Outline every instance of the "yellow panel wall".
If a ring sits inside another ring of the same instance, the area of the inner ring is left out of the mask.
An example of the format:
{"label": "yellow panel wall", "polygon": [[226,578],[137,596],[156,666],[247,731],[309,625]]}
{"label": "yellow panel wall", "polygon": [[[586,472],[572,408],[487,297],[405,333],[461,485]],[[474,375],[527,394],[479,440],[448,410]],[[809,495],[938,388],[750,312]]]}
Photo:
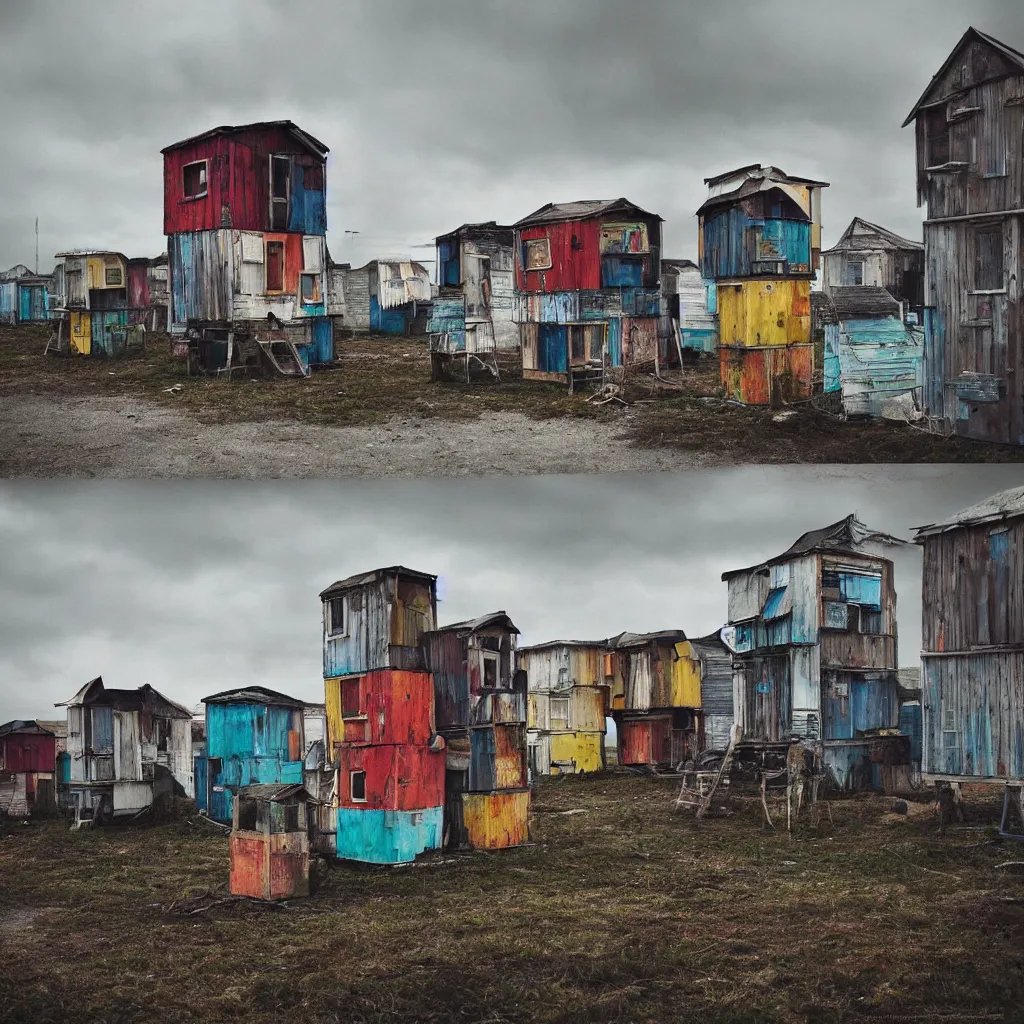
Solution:
{"label": "yellow panel wall", "polygon": [[334,744],[342,742],[344,735],[344,725],[342,716],[341,685],[340,679],[325,679],[325,700],[328,740],[327,744],[328,748],[327,755],[329,759],[333,759]]}
{"label": "yellow panel wall", "polygon": [[806,280],[776,279],[738,282],[720,282],[718,288],[720,342],[722,346],[776,347],[811,343],[810,282]]}
{"label": "yellow panel wall", "polygon": [[91,315],[87,312],[74,312],[70,313],[70,345],[78,354],[87,355],[91,354]]}
{"label": "yellow panel wall", "polygon": [[521,845],[529,840],[528,825],[530,795],[528,791],[485,794],[463,794],[463,819],[469,843],[474,849],[501,849]]}
{"label": "yellow panel wall", "polygon": [[602,771],[604,767],[601,754],[602,742],[602,733],[573,733],[551,734],[551,762],[567,762],[571,761],[575,763],[577,773]]}
{"label": "yellow panel wall", "polygon": [[697,709],[701,707],[700,664],[691,657],[691,648],[689,642],[683,642],[675,645],[677,660],[673,663],[672,682],[672,703],[674,707],[690,708]]}

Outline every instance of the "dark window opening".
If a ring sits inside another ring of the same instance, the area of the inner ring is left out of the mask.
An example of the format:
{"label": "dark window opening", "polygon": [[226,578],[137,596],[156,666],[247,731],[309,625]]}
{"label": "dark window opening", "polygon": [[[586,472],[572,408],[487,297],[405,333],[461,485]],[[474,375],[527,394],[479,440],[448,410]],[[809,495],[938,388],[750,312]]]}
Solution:
{"label": "dark window opening", "polygon": [[[599,362],[603,359],[604,343],[604,335],[602,327],[596,325],[590,328],[590,337],[589,354],[591,361]],[[678,304],[676,311],[678,320]]]}
{"label": "dark window opening", "polygon": [[267,293],[276,292],[282,292],[284,288],[284,244],[279,241],[267,241],[266,246],[266,289]]}
{"label": "dark window opening", "polygon": [[287,832],[299,831],[299,805],[297,804],[288,804],[284,806],[284,830]]}
{"label": "dark window opening", "polygon": [[483,684],[485,688],[496,688],[498,685],[498,662],[496,657],[485,657],[483,666],[484,670],[484,675]]}
{"label": "dark window opening", "polygon": [[925,117],[927,156],[926,162],[927,166],[940,166],[949,162],[950,158],[950,135],[944,106],[926,112]]}
{"label": "dark window opening", "polygon": [[301,289],[301,300],[304,304],[311,305],[319,304],[322,300],[321,295],[320,278],[319,274],[313,273],[304,273],[300,275]]}
{"label": "dark window opening", "polygon": [[239,800],[238,815],[238,826],[239,830],[252,831],[258,831],[258,804],[255,800],[244,798]]}
{"label": "dark window opening", "polygon": [[289,195],[290,174],[291,162],[288,156],[272,156],[271,161],[272,183],[272,198],[288,200]]}
{"label": "dark window opening", "polygon": [[361,712],[361,679],[357,678],[342,681],[341,687],[342,707],[342,719],[358,717]]}
{"label": "dark window opening", "polygon": [[168,751],[171,729],[171,725],[170,720],[162,718],[155,719],[156,747],[158,752],[164,752]]}
{"label": "dark window opening", "polygon": [[586,359],[586,347],[583,327],[578,325],[573,325],[569,327],[570,348],[570,354],[571,360],[575,363],[584,362]]}
{"label": "dark window opening", "polygon": [[328,599],[328,631],[331,636],[343,635],[345,630],[344,598],[342,597]]}
{"label": "dark window opening", "polygon": [[350,774],[350,784],[351,800],[354,802],[366,802],[366,771],[352,771]]}
{"label": "dark window opening", "polygon": [[208,190],[207,179],[207,162],[203,160],[185,165],[183,169],[183,190],[186,199],[198,198],[206,195]]}
{"label": "dark window opening", "polygon": [[1003,233],[1001,227],[980,229],[975,234],[975,290],[986,291],[997,291],[1005,288],[1003,261]]}
{"label": "dark window opening", "polygon": [[844,282],[844,286],[860,286],[864,284],[864,279],[863,274],[864,266],[863,262],[849,262],[845,265]]}

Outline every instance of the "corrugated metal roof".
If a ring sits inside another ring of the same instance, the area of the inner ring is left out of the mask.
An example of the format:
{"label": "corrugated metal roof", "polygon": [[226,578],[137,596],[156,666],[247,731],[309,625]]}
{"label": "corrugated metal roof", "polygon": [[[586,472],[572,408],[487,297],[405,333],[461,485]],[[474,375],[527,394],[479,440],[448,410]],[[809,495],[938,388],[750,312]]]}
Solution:
{"label": "corrugated metal roof", "polygon": [[623,633],[616,637],[609,640],[608,645],[617,649],[644,646],[652,642],[665,641],[676,643],[685,642],[687,638],[683,630],[666,630],[644,634]]}
{"label": "corrugated metal roof", "polygon": [[275,128],[287,130],[302,144],[309,150],[322,158],[330,151],[327,146],[301,129],[292,120],[278,120],[235,126],[220,126],[208,131],[172,144],[162,149],[160,153],[166,153],[213,137]]}
{"label": "corrugated metal roof", "polygon": [[584,641],[572,640],[556,640],[528,646],[523,646],[518,648],[518,652],[521,653],[544,650],[559,647],[600,648],[606,648],[608,644],[607,640]]}
{"label": "corrugated metal roof", "polygon": [[16,734],[49,735],[55,735],[52,730],[44,727],[37,720],[15,720],[10,722],[0,725],[0,737]]}
{"label": "corrugated metal roof", "polygon": [[438,628],[434,633],[457,632],[472,633],[482,629],[498,626],[506,629],[510,632],[517,634],[520,632],[505,611],[498,611],[471,620],[467,620]]}
{"label": "corrugated metal roof", "polygon": [[320,594],[321,600],[333,593],[366,585],[380,581],[388,577],[397,576],[424,581],[432,584],[436,582],[437,576],[415,571],[402,566],[394,566],[385,568],[376,569],[366,573],[354,575],[334,583]]}
{"label": "corrugated metal roof", "polygon": [[964,46],[970,41],[978,40],[986,43],[994,48],[1024,72],[1024,54],[1010,47],[991,36],[969,27],[940,68],[932,78],[928,85],[901,127],[907,127],[916,117],[936,82],[943,77],[953,63]]}
{"label": "corrugated metal roof", "polygon": [[128,262],[128,258],[122,253],[112,250],[75,249],[57,252],[54,258],[61,259],[77,257],[98,256],[116,256]]}
{"label": "corrugated metal roof", "polygon": [[526,217],[516,222],[515,229],[540,224],[588,219],[614,212],[625,212],[658,219],[663,219],[656,215],[643,210],[625,198],[612,200],[587,200],[564,203],[554,203],[548,204]]}
{"label": "corrugated metal roof", "polygon": [[244,704],[258,704],[299,708],[305,708],[305,702],[273,690],[258,686],[250,686],[221,692],[202,699],[204,704],[231,704],[235,703]]}
{"label": "corrugated metal roof", "polygon": [[[924,245],[922,241],[909,240],[887,229],[856,216],[834,247],[823,252],[823,256],[836,252],[863,249],[883,249],[924,251]],[[868,233],[855,233],[858,225],[868,229]]]}
{"label": "corrugated metal roof", "polygon": [[455,238],[462,238],[470,235],[481,234],[506,233],[510,235],[514,233],[514,228],[510,225],[501,225],[494,221],[488,222],[465,223],[453,231],[437,236],[435,241],[439,243],[445,240]]}
{"label": "corrugated metal roof", "polygon": [[662,259],[661,264],[662,268],[680,269],[687,268],[697,268],[697,264],[691,260],[685,259]]}
{"label": "corrugated metal roof", "polygon": [[900,303],[883,287],[862,285],[833,288],[831,294],[831,301],[839,321],[877,318],[882,317],[900,317]]}
{"label": "corrugated metal roof", "polygon": [[926,537],[962,528],[1017,518],[1024,515],[1024,487],[1018,487],[1001,492],[965,509],[944,521],[918,528],[915,541],[920,542]]}
{"label": "corrugated metal roof", "polygon": [[192,714],[187,708],[168,699],[148,684],[133,690],[108,689],[104,686],[102,677],[96,677],[80,689],[70,701],[55,704],[55,707],[78,706],[89,704],[111,707],[116,710],[129,711],[146,711],[150,713],[162,713],[162,717],[183,718],[192,719]]}
{"label": "corrugated metal roof", "polygon": [[52,733],[59,738],[65,738],[67,735],[67,724],[66,720],[35,720],[37,725],[46,730]]}
{"label": "corrugated metal roof", "polygon": [[869,529],[854,514],[827,527],[805,533],[791,547],[781,554],[758,565],[722,573],[722,579],[727,580],[735,576],[760,570],[813,552],[830,553],[859,553],[864,544],[873,542],[895,546],[905,546],[909,543],[891,535]]}
{"label": "corrugated metal roof", "polygon": [[[731,204],[753,195],[778,189],[792,196],[792,185],[803,183],[793,178],[781,179],[767,177],[748,179],[734,190],[709,197],[697,211],[698,216],[710,208],[718,206]],[[809,221],[810,217],[802,208],[800,211],[802,218]],[[821,187],[827,187],[826,183],[821,183]]]}

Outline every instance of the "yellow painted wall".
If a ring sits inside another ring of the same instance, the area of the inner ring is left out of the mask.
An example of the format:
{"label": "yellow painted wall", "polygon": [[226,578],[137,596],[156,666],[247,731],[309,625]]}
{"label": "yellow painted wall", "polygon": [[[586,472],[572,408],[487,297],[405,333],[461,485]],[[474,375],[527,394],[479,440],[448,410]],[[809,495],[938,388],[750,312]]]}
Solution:
{"label": "yellow painted wall", "polygon": [[700,664],[691,657],[691,648],[689,642],[675,644],[677,659],[673,664],[672,683],[672,703],[674,707],[692,708],[696,709],[701,707]]}
{"label": "yellow painted wall", "polygon": [[574,761],[576,765],[576,772],[594,772],[604,770],[601,755],[601,745],[602,734],[597,732],[577,733],[551,734],[551,761]]}
{"label": "yellow painted wall", "polygon": [[577,732],[605,732],[604,705],[602,691],[592,687],[574,687],[570,702],[570,727]]}
{"label": "yellow painted wall", "polygon": [[341,693],[341,680],[337,678],[325,679],[325,699],[328,737],[327,742],[328,749],[327,753],[328,759],[333,759],[334,744],[339,743],[343,740],[344,728],[342,716]]}
{"label": "yellow painted wall", "polygon": [[463,795],[463,818],[470,845],[475,849],[501,849],[519,845],[528,842],[529,792],[518,791],[487,794],[477,794],[467,793]]}
{"label": "yellow painted wall", "polygon": [[[107,256],[88,256],[87,261],[87,272],[88,286],[90,290],[105,289],[109,288],[116,289],[123,289],[127,287],[127,268],[123,260],[116,256],[111,255]],[[106,279],[106,270],[107,266],[120,268],[121,274],[119,283],[107,284]]]}
{"label": "yellow painted wall", "polygon": [[811,343],[810,282],[806,280],[777,279],[773,280],[753,280],[741,282],[722,282],[718,286],[720,345],[749,347],[806,344]]}
{"label": "yellow painted wall", "polygon": [[91,354],[91,317],[90,313],[70,312],[70,345],[77,354],[87,355]]}

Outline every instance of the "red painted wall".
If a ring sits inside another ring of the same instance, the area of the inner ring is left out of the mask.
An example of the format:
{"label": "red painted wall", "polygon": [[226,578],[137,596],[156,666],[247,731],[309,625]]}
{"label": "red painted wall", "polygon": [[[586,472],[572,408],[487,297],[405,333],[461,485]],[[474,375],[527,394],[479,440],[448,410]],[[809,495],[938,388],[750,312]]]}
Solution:
{"label": "red painted wall", "polygon": [[139,309],[149,307],[148,267],[144,263],[140,264],[129,263],[128,270],[128,308]]}
{"label": "red painted wall", "polygon": [[391,670],[385,670],[365,675],[361,681],[362,691],[360,708],[363,713],[358,719],[345,719],[345,745],[380,745],[409,744],[428,746],[435,734],[433,677],[428,673]]}
{"label": "red painted wall", "polygon": [[671,719],[664,718],[644,721],[622,722],[619,727],[619,756],[621,764],[642,765],[671,760]]}
{"label": "red painted wall", "polygon": [[[516,255],[516,288],[521,291],[546,293],[583,290],[597,290],[601,288],[601,265],[599,248],[600,220],[593,220],[558,223],[525,228],[516,235],[520,245]],[[522,266],[521,242],[545,237],[550,239],[552,268],[548,270],[526,272]],[[579,248],[573,249],[572,242],[575,235]]]}
{"label": "red painted wall", "polygon": [[[303,148],[290,133],[277,128],[228,136],[216,136],[164,154],[164,234],[233,227],[240,230],[265,231],[270,230],[269,195],[269,155],[292,153],[304,167],[307,187],[323,187],[325,163]],[[207,159],[207,195],[201,199],[185,200],[182,173],[185,164]],[[222,209],[226,205],[230,210],[230,224],[223,223]]]}
{"label": "red painted wall", "polygon": [[56,741],[53,735],[15,734],[0,738],[0,754],[5,770],[9,772],[30,772],[51,773],[55,771]]}
{"label": "red painted wall", "polygon": [[[401,744],[364,747],[341,747],[340,754],[339,802],[342,807],[410,811],[442,806],[444,802],[446,754],[444,750],[432,751],[426,747]],[[354,771],[366,771],[366,802],[352,800],[350,774]]]}

